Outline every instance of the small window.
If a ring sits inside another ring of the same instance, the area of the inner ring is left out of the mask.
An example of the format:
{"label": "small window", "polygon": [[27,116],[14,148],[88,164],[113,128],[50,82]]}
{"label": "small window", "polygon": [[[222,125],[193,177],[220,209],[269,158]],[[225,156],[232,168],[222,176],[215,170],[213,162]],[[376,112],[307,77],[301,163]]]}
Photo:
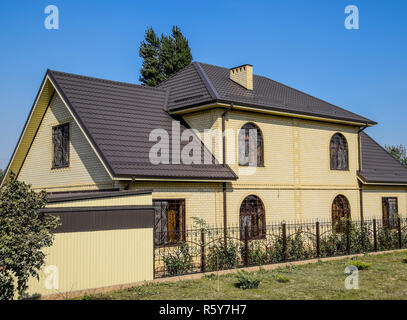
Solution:
{"label": "small window", "polygon": [[266,233],[265,211],[263,203],[260,198],[254,195],[250,195],[244,199],[241,205],[240,210],[240,236],[241,240],[245,240],[245,231],[247,226],[248,234],[248,239],[260,239],[265,237]]}
{"label": "small window", "polygon": [[185,241],[185,200],[153,200],[153,205],[155,208],[155,244],[158,245],[171,244],[175,244],[181,241]]}
{"label": "small window", "polygon": [[344,223],[344,221],[349,220],[351,217],[351,212],[349,202],[346,197],[342,195],[338,195],[334,200],[332,206],[332,222],[334,229],[335,227],[336,232],[343,232],[345,228]]}
{"label": "small window", "polygon": [[330,164],[331,170],[349,170],[348,159],[348,145],[346,139],[342,134],[337,133],[332,136],[330,143]]}
{"label": "small window", "polygon": [[238,138],[239,144],[238,148],[239,150],[239,165],[244,166],[251,166],[255,167],[264,165],[263,154],[263,139],[261,130],[255,125],[251,123],[247,123],[240,129]]}
{"label": "small window", "polygon": [[55,169],[60,168],[69,167],[70,158],[69,147],[70,138],[69,127],[69,123],[53,127],[53,135],[52,139],[53,143],[53,159],[52,168]]}
{"label": "small window", "polygon": [[398,199],[394,197],[384,197],[383,199],[382,197],[383,218],[383,226],[390,228],[394,228],[397,226],[398,210]]}

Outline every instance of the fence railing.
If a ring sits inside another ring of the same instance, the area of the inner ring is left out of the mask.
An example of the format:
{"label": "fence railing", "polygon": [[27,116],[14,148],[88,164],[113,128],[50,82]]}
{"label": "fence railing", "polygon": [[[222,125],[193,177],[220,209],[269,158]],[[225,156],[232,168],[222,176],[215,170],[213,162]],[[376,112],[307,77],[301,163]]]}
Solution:
{"label": "fence railing", "polygon": [[256,266],[283,262],[367,252],[389,250],[407,247],[407,218],[398,218],[391,223],[378,219],[365,219],[364,221],[344,220],[339,223],[334,224],[330,221],[319,221],[295,223],[272,223],[260,228],[260,233],[258,227],[254,230],[253,226],[247,226],[243,228],[232,226],[226,227],[226,234],[224,228],[196,228],[184,230],[179,233],[175,231],[156,233],[155,238],[161,240],[155,242],[154,257],[154,269],[155,277],[162,277],[228,269],[250,266]]}

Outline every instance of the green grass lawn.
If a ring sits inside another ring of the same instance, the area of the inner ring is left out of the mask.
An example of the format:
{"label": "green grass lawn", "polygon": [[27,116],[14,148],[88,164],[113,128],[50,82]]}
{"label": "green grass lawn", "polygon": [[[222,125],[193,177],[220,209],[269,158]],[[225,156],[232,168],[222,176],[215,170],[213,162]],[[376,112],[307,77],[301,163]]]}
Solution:
{"label": "green grass lawn", "polygon": [[374,255],[367,255],[354,259],[371,265],[368,269],[359,271],[359,290],[346,290],[344,282],[347,275],[343,273],[352,260],[348,259],[297,266],[283,267],[268,271],[263,270],[259,272],[263,278],[262,282],[257,289],[248,289],[244,290],[236,287],[237,280],[236,273],[225,275],[219,277],[219,292],[218,288],[218,281],[216,275],[208,276],[201,279],[149,284],[107,294],[90,296],[84,296],[84,299],[122,299],[126,300],[141,299],[168,299],[172,300],[193,299],[203,300],[208,299],[407,299],[407,264],[402,261],[407,256],[407,252]]}

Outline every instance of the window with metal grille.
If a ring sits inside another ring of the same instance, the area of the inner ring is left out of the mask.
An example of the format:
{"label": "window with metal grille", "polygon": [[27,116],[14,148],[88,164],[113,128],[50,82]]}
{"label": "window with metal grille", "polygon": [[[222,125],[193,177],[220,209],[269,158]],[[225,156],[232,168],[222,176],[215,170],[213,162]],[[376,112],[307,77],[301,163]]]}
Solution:
{"label": "window with metal grille", "polygon": [[348,159],[348,146],[346,138],[340,133],[337,133],[332,136],[330,143],[330,164],[331,170],[349,170]]}
{"label": "window with metal grille", "polygon": [[261,130],[253,123],[247,123],[240,129],[238,138],[239,144],[238,148],[239,150],[239,165],[244,166],[251,166],[255,167],[264,165],[263,146],[263,139]]}
{"label": "window with metal grille", "polygon": [[390,228],[396,228],[397,224],[398,212],[398,199],[395,197],[384,197],[382,198],[383,218],[383,226]]}
{"label": "window with metal grille", "polygon": [[70,129],[69,122],[61,125],[53,127],[52,131],[53,137],[52,135],[53,147],[53,159],[52,168],[55,169],[69,167],[70,157],[69,147],[70,141]]}
{"label": "window with metal grille", "polygon": [[344,223],[351,218],[351,212],[349,202],[347,198],[343,195],[338,195],[334,200],[332,206],[332,222],[333,226],[337,232],[342,232],[346,229]]}
{"label": "window with metal grille", "polygon": [[244,199],[241,205],[240,210],[240,236],[241,240],[245,239],[246,226],[247,227],[248,239],[260,239],[265,237],[266,233],[265,211],[263,203],[260,198],[254,195],[250,195]]}
{"label": "window with metal grille", "polygon": [[155,208],[155,244],[158,245],[171,244],[175,244],[181,241],[185,241],[185,200],[181,199],[171,200],[153,200],[153,205]]}

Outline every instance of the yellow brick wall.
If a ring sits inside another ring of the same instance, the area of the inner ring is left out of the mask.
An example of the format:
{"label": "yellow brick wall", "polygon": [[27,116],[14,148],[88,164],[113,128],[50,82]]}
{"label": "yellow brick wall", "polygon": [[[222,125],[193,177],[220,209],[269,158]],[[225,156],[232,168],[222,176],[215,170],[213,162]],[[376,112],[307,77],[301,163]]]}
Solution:
{"label": "yellow brick wall", "polygon": [[[18,177],[21,180],[31,184],[35,190],[44,188],[48,191],[55,191],[93,189],[113,188],[113,183],[105,169],[78,126],[72,118],[69,112],[58,95],[56,94],[45,115]],[[70,166],[66,168],[52,170],[52,127],[66,122],[70,122]]]}
{"label": "yellow brick wall", "polygon": [[187,228],[193,227],[193,221],[190,217],[198,217],[204,219],[211,225],[215,227],[219,227],[223,225],[223,204],[222,183],[204,183],[170,182],[137,182],[130,187],[130,189],[145,190],[153,190],[152,199],[184,199],[185,201],[186,220]]}
{"label": "yellow brick wall", "polygon": [[398,210],[400,215],[407,218],[407,187],[397,186],[375,186],[365,185],[363,188],[363,202],[364,218],[377,218],[382,219],[383,214],[382,209],[382,197],[396,197],[398,200]]}

